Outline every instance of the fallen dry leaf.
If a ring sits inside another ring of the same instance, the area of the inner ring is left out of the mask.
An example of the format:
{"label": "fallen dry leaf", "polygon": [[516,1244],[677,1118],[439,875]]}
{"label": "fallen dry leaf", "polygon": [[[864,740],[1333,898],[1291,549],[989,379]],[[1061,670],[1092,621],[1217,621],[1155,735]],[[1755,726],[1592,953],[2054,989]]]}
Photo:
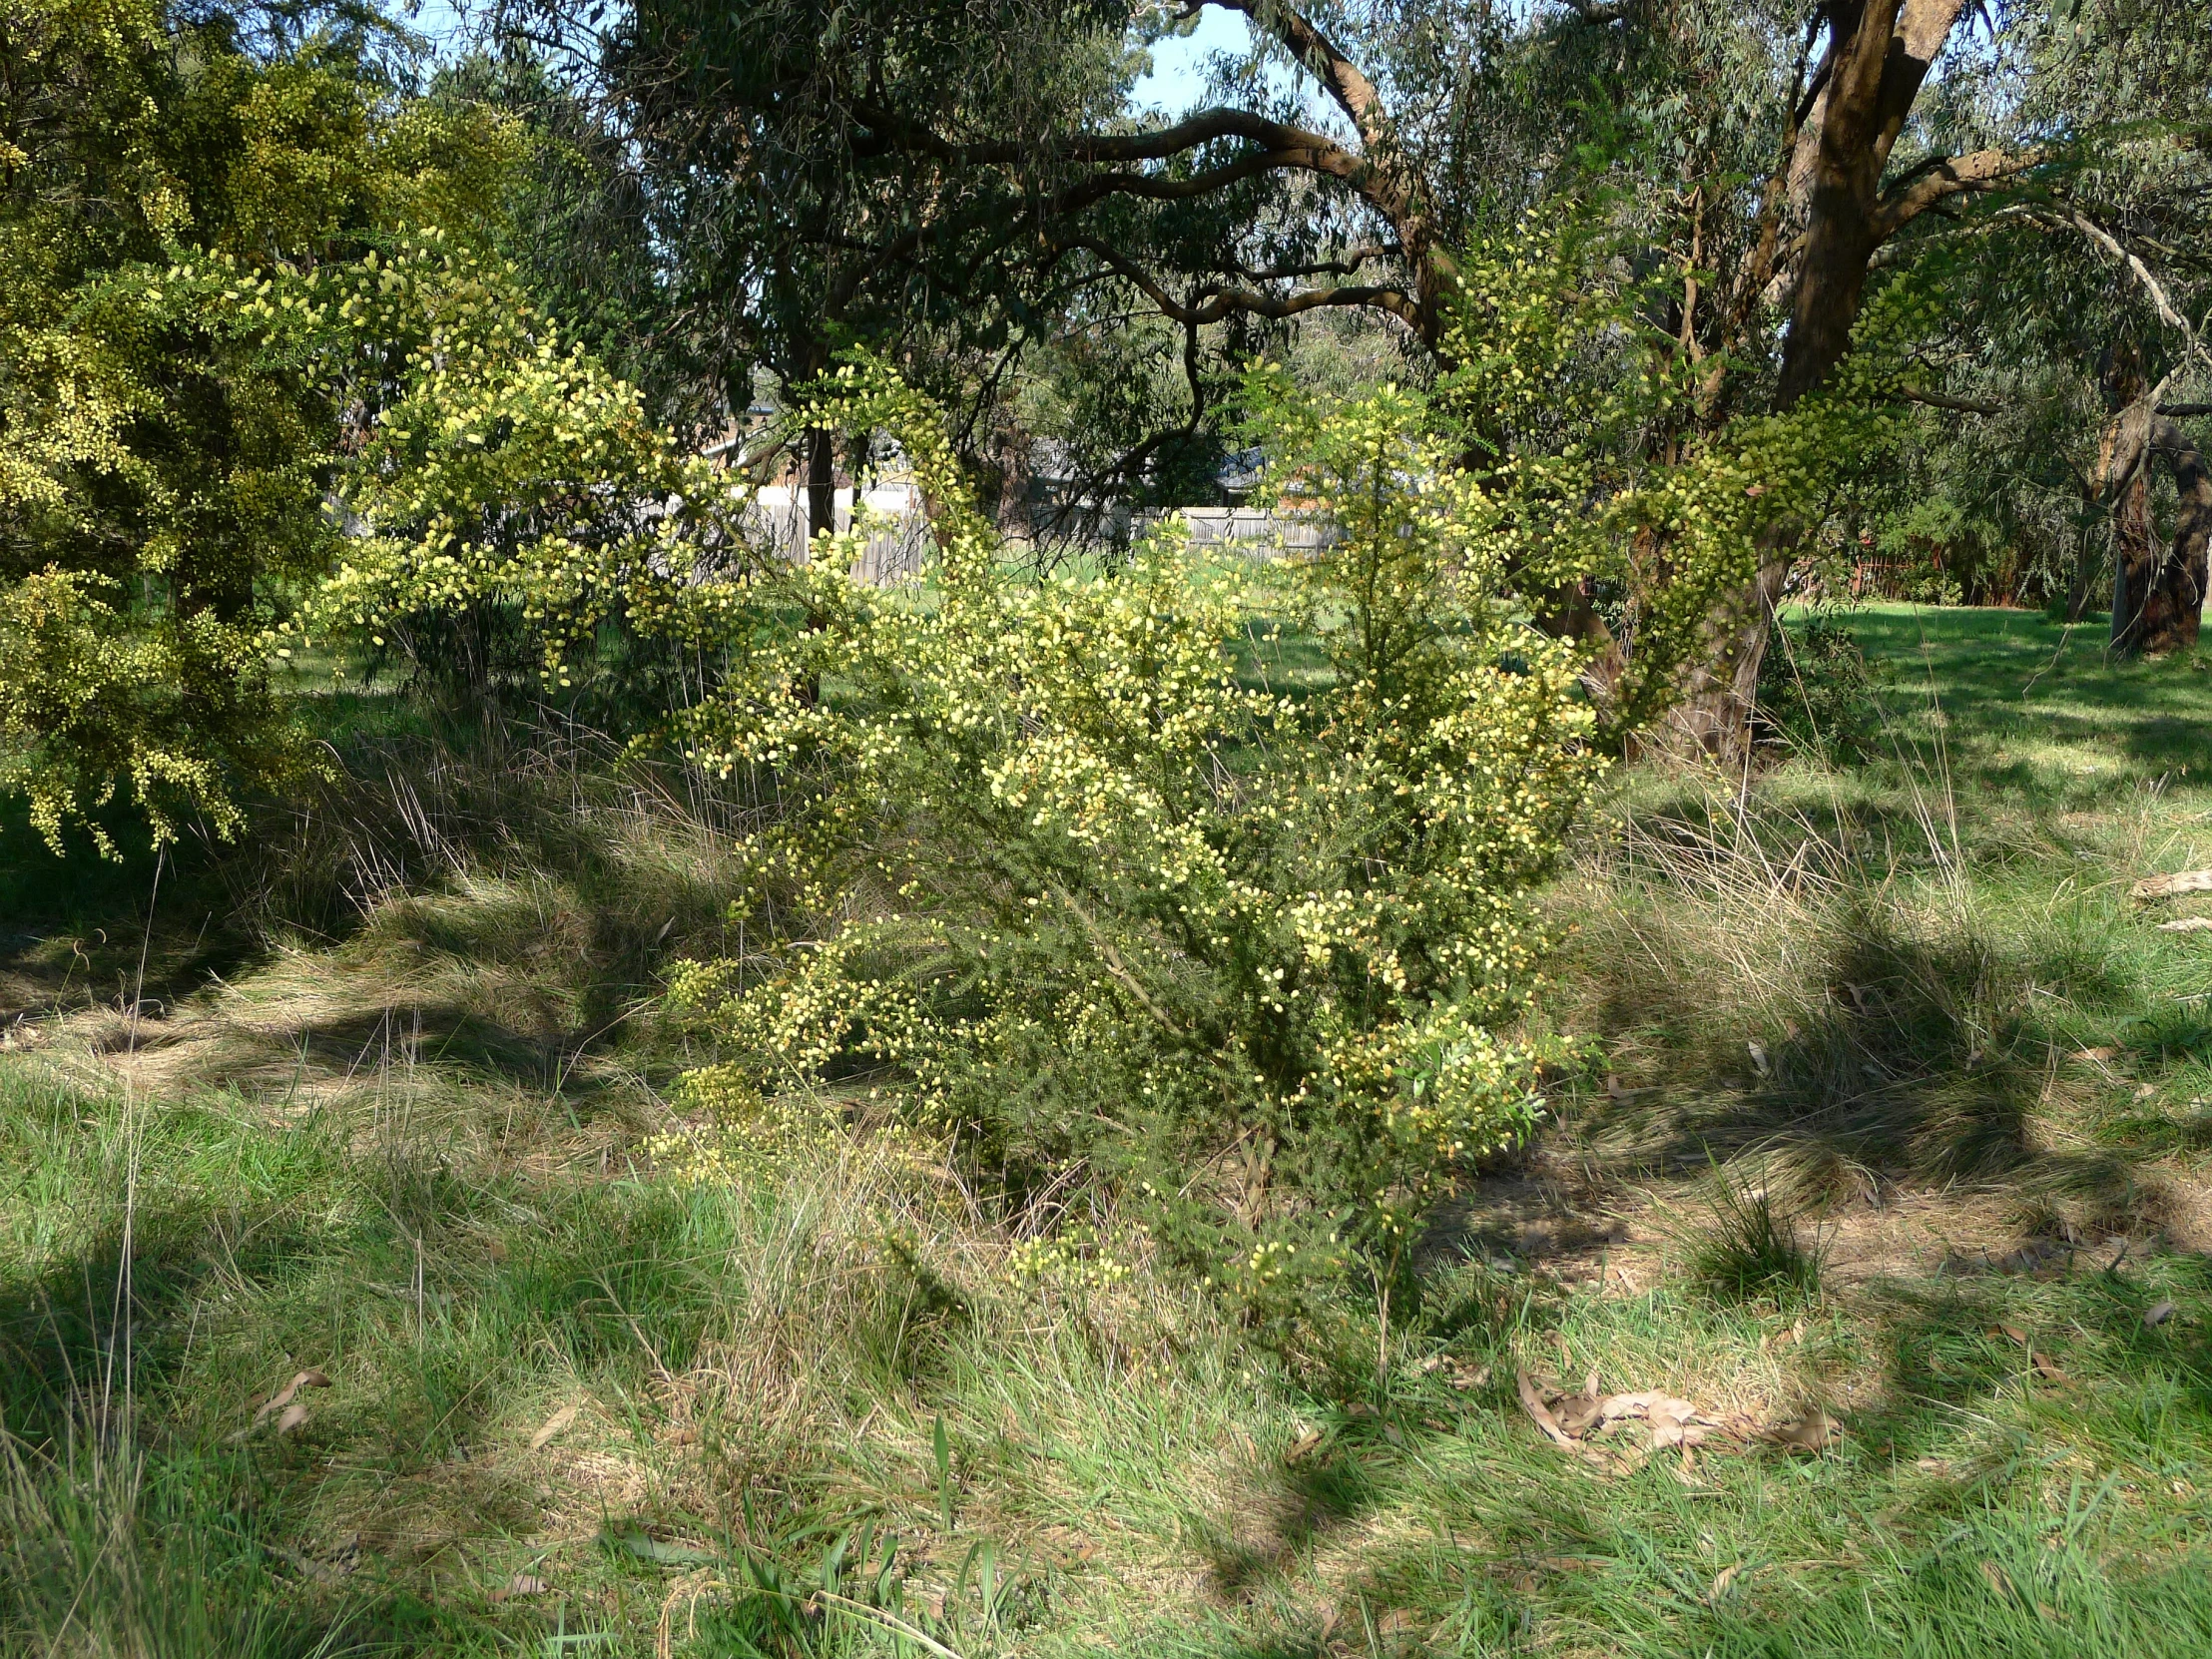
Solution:
{"label": "fallen dry leaf", "polygon": [[1761,1352],[1771,1353],[1778,1352],[1802,1342],[1807,1329],[1806,1322],[1801,1318],[1785,1331],[1770,1334],[1761,1341]]}
{"label": "fallen dry leaf", "polygon": [[1951,1468],[1950,1459],[1935,1456],[1925,1456],[1916,1461],[1915,1467],[1924,1472],[1941,1474],[1947,1474]]}
{"label": "fallen dry leaf", "polygon": [[1773,1441],[1790,1449],[1818,1452],[1824,1450],[1842,1435],[1842,1426],[1823,1409],[1816,1408],[1794,1421],[1777,1427],[1769,1435]]}
{"label": "fallen dry leaf", "polygon": [[1548,1403],[1554,1420],[1566,1434],[1579,1438],[1603,1422],[1604,1397],[1593,1388],[1585,1387],[1582,1391],[1563,1395]]}
{"label": "fallen dry leaf", "polygon": [[1983,1560],[1980,1564],[1980,1570],[1994,1593],[2008,1599],[2015,1595],[2014,1587],[2008,1576],[1999,1564],[1990,1560]]}
{"label": "fallen dry leaf", "polygon": [[2041,1351],[2031,1353],[2031,1365],[2034,1372],[2045,1380],[2054,1382],[2063,1382],[2067,1381],[2066,1374]]}
{"label": "fallen dry leaf", "polygon": [[1614,1396],[1607,1401],[1605,1413],[1608,1419],[1641,1416],[1651,1423],[1654,1433],[1654,1445],[1703,1443],[1706,1428],[1719,1425],[1712,1419],[1702,1414],[1693,1402],[1658,1391],[1645,1393]]}
{"label": "fallen dry leaf", "polygon": [[2155,1328],[2167,1322],[2176,1311],[2174,1302],[2167,1300],[2162,1300],[2146,1311],[2143,1317],[2143,1323],[2146,1328]]}
{"label": "fallen dry leaf", "polygon": [[295,1402],[285,1407],[276,1419],[276,1432],[279,1437],[292,1432],[304,1425],[308,1418],[308,1413],[305,1406]]}
{"label": "fallen dry leaf", "polygon": [[526,1574],[519,1573],[511,1577],[507,1584],[490,1592],[489,1599],[494,1602],[502,1602],[509,1599],[538,1595],[546,1592],[550,1586],[542,1579]]}
{"label": "fallen dry leaf", "polygon": [[1687,1450],[1706,1441],[1709,1429],[1720,1425],[1701,1413],[1693,1402],[1656,1390],[1609,1394],[1598,1394],[1594,1372],[1580,1394],[1556,1396],[1546,1401],[1555,1422],[1566,1434],[1578,1438],[1620,1420],[1642,1418],[1652,1425],[1652,1450],[1676,1446]]}
{"label": "fallen dry leaf", "polygon": [[1320,1447],[1325,1436],[1318,1430],[1309,1430],[1298,1437],[1284,1454],[1286,1462],[1296,1463],[1304,1458]]}
{"label": "fallen dry leaf", "polygon": [[1517,1375],[1518,1393],[1524,1408],[1547,1437],[1563,1447],[1575,1450],[1575,1443],[1554,1418],[1528,1373],[1522,1370]]}
{"label": "fallen dry leaf", "polygon": [[2130,889],[2131,896],[2138,899],[2161,898],[2202,891],[2212,891],[2212,869],[2198,869],[2153,876],[2136,881]]}
{"label": "fallen dry leaf", "polygon": [[2095,1046],[2077,1051],[2075,1058],[2100,1063],[2106,1062],[2116,1057],[2119,1051],[2116,1047],[2108,1045]]}
{"label": "fallen dry leaf", "polygon": [[260,1405],[249,1429],[257,1428],[272,1415],[283,1411],[290,1406],[301,1388],[331,1386],[329,1378],[318,1369],[307,1369],[296,1373],[287,1383]]}
{"label": "fallen dry leaf", "polygon": [[1662,1399],[1651,1406],[1648,1416],[1652,1432],[1652,1443],[1655,1450],[1671,1446],[1682,1446],[1686,1455],[1693,1448],[1704,1443],[1707,1436],[1706,1428],[1697,1418],[1694,1406],[1686,1400]]}
{"label": "fallen dry leaf", "polygon": [[2001,1325],[1990,1328],[1989,1335],[2003,1338],[2025,1347],[2029,1341],[2028,1335],[2015,1326]]}
{"label": "fallen dry leaf", "polygon": [[529,1449],[534,1452],[542,1449],[567,1428],[576,1418],[579,1408],[571,1403],[555,1411],[534,1434],[529,1443]]}
{"label": "fallen dry leaf", "polygon": [[1735,1583],[1743,1568],[1739,1562],[1724,1568],[1717,1574],[1710,1588],[1707,1598],[1708,1605],[1716,1605],[1725,1596]]}
{"label": "fallen dry leaf", "polygon": [[1386,1637],[1400,1635],[1414,1630],[1419,1624],[1419,1616],[1409,1609],[1397,1608],[1384,1613],[1378,1623],[1379,1634]]}
{"label": "fallen dry leaf", "polygon": [[1450,1384],[1454,1389],[1465,1390],[1485,1385],[1489,1381],[1492,1373],[1490,1366],[1483,1365],[1477,1367],[1456,1369],[1450,1379]]}
{"label": "fallen dry leaf", "polygon": [[2158,924],[2159,930],[2171,932],[2190,932],[2212,930],[2212,917],[2193,916],[2173,920]]}

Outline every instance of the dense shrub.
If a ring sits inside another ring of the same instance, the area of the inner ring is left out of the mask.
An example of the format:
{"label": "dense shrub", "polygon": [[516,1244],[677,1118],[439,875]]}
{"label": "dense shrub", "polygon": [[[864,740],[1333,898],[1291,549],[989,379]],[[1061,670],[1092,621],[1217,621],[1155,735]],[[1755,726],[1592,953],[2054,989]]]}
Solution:
{"label": "dense shrub", "polygon": [[937,412],[874,362],[855,359],[793,423],[897,441],[927,502],[938,556],[925,583],[885,592],[847,580],[851,541],[796,567],[746,545],[744,483],[678,451],[642,419],[634,392],[559,341],[491,262],[436,244],[405,245],[387,280],[412,329],[346,492],[362,532],[304,610],[328,636],[479,680],[530,682],[563,703],[609,670],[609,643],[685,665],[664,717],[684,760],[745,802],[738,957],[682,970],[676,1000],[719,1056],[684,1085],[711,1133],[684,1153],[702,1173],[734,1155],[790,1154],[853,1113],[959,1138],[966,1163],[1042,1214],[1072,1192],[1134,1206],[1185,1257],[1264,1283],[1362,1244],[1396,1258],[1414,1214],[1444,1181],[1530,1121],[1539,1053],[1515,1038],[1540,948],[1523,907],[1595,776],[1599,713],[1576,683],[1584,649],[1543,636],[1530,617],[1582,583],[1612,585],[1631,673],[1603,703],[1613,734],[1659,703],[1705,635],[1711,597],[1750,569],[1779,515],[1801,515],[1882,417],[1844,391],[1654,464],[1623,460],[1685,392],[1634,348],[1633,295],[1572,227],[1531,226],[1468,261],[1456,333],[1464,366],[1424,395],[1387,385],[1355,402],[1320,400],[1261,364],[1244,400],[1281,494],[1333,526],[1318,555],[1213,569],[1169,537],[1103,574],[1019,575],[972,499]]}
{"label": "dense shrub", "polygon": [[293,45],[249,44],[247,22],[223,9],[145,0],[31,0],[9,8],[0,36],[9,139],[0,140],[0,788],[28,797],[33,825],[56,849],[73,824],[108,843],[100,813],[120,795],[160,841],[195,820],[226,838],[244,826],[243,799],[299,783],[317,760],[273,671],[268,639],[293,596],[327,570],[343,539],[326,503],[357,425],[378,408],[413,319],[377,259],[407,227],[460,226],[463,242],[486,225],[519,139],[514,124],[482,111],[404,99],[378,65],[379,28],[357,12],[311,29],[298,17]]}
{"label": "dense shrub", "polygon": [[1757,695],[1757,716],[1764,737],[1793,751],[1833,761],[1855,760],[1870,753],[1880,737],[1883,715],[1876,672],[1853,635],[1837,617],[1821,614],[1777,628],[1762,663]]}
{"label": "dense shrub", "polygon": [[[756,650],[686,729],[695,761],[753,784],[776,810],[752,839],[746,912],[771,942],[750,958],[688,966],[677,994],[730,1057],[689,1077],[687,1097],[743,1135],[783,1133],[798,1101],[894,1111],[957,1132],[1020,1195],[1076,1170],[1142,1203],[1160,1237],[1210,1263],[1235,1248],[1262,1279],[1296,1252],[1401,1239],[1409,1204],[1529,1123],[1538,1054],[1505,1034],[1531,984],[1535,942],[1521,896],[1545,872],[1597,770],[1569,649],[1535,634],[1504,601],[1492,527],[1499,507],[1430,436],[1421,399],[1393,388],[1325,412],[1263,389],[1276,428],[1299,439],[1280,470],[1341,529],[1320,556],[1221,575],[1164,538],[1107,577],[1028,580],[1013,576],[945,450],[934,412],[875,370],[853,370],[829,420],[898,433],[932,502],[942,559],[932,588],[878,593],[834,581],[812,595],[818,624]],[[1329,672],[1302,692],[1271,685],[1272,644],[1288,629],[1320,646]]]}

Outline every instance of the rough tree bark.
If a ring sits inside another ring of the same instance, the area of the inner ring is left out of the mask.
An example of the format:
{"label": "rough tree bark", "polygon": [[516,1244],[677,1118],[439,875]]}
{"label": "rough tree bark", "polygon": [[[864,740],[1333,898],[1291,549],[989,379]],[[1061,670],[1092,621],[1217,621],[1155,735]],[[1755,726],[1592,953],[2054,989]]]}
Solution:
{"label": "rough tree bark", "polygon": [[822,536],[835,534],[835,501],[834,432],[825,428],[810,428],[805,435],[807,520],[810,555],[814,542]]}
{"label": "rough tree bark", "polygon": [[[2111,647],[2115,653],[2156,655],[2196,646],[2207,585],[2207,543],[2212,540],[2212,469],[2179,423],[2155,410],[2148,397],[2139,397],[2108,427],[2102,451],[2102,481],[2112,509],[2115,549]],[[2153,462],[2167,466],[2175,480],[2180,508],[2173,544],[2167,551],[2157,546],[2148,503],[2149,472]]]}
{"label": "rough tree bark", "polygon": [[[1790,318],[1777,390],[1777,407],[1786,409],[1820,385],[1849,350],[1874,254],[1912,218],[1960,192],[1987,189],[2032,164],[2032,158],[1986,153],[1944,159],[1913,171],[1883,192],[1882,177],[1923,82],[1964,7],[1964,0],[1835,0],[1828,10],[1829,45],[1812,79],[1805,119],[1787,133],[1783,199],[1803,232],[1787,246],[1770,236],[1772,274],[1789,282]],[[1741,764],[1749,755],[1751,710],[1776,606],[1785,592],[1801,532],[1776,535],[1752,582],[1719,610],[1708,624],[1709,652],[1690,680],[1671,723],[1679,740],[1727,764]]]}
{"label": "rough tree bark", "polygon": [[2212,566],[2212,469],[2204,455],[2173,420],[2161,418],[2152,421],[2151,447],[2171,467],[2181,503],[2173,546],[2166,561],[2165,586],[2172,595],[2178,618],[2173,635],[2173,649],[2193,649],[2197,644],[2208,583],[2208,566]]}
{"label": "rough tree bark", "polygon": [[2132,340],[2114,341],[2101,355],[2098,378],[2110,417],[2100,441],[2097,491],[2108,511],[2113,553],[2113,584],[2109,644],[2115,653],[2131,654],[2141,647],[2146,602],[2156,584],[2159,563],[2150,514],[2147,438],[2150,411],[2144,401],[2149,388],[2140,350]]}

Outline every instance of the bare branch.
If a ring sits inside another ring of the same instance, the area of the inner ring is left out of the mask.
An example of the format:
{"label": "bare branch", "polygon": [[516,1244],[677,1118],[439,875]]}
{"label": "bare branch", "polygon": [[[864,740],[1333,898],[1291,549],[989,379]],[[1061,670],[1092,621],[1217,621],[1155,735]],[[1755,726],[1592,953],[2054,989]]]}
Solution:
{"label": "bare branch", "polygon": [[1244,13],[1256,27],[1276,39],[1324,85],[1366,144],[1372,149],[1385,142],[1388,122],[1378,91],[1368,76],[1312,22],[1282,0],[1214,0],[1228,9]]}
{"label": "bare branch", "polygon": [[1983,415],[1992,415],[2002,412],[2003,405],[1979,400],[1958,397],[1916,387],[1899,387],[1896,395],[1903,400],[1946,410]]}
{"label": "bare branch", "polygon": [[1098,174],[1058,194],[1046,207],[1047,216],[1063,218],[1116,194],[1160,201],[1188,200],[1213,193],[1243,181],[1297,165],[1295,157],[1283,152],[1262,152],[1220,168],[1181,179],[1153,175],[1121,172]]}
{"label": "bare branch", "polygon": [[1066,211],[1074,211],[1112,194],[1137,195],[1158,199],[1187,199],[1272,170],[1305,171],[1342,180],[1402,233],[1412,214],[1412,195],[1394,173],[1322,134],[1243,110],[1217,107],[1195,113],[1167,127],[1126,134],[1078,134],[1047,142],[953,142],[885,111],[861,109],[869,134],[854,146],[856,155],[917,154],[963,166],[1090,165],[1172,160],[1211,143],[1238,138],[1260,146],[1263,152],[1189,181],[1158,180],[1142,174],[1113,174],[1069,188]]}
{"label": "bare branch", "polygon": [[1296,151],[1342,148],[1325,136],[1245,110],[1217,107],[1194,112],[1169,126],[1130,133],[1069,135],[1055,140],[954,142],[888,111],[862,106],[854,112],[867,128],[866,137],[855,142],[855,153],[863,156],[897,153],[922,154],[963,165],[984,166],[1050,162],[1105,164],[1169,160],[1209,143],[1231,138],[1243,138],[1271,150]]}
{"label": "bare branch", "polygon": [[2194,343],[2194,330],[2188,320],[2173,303],[2162,285],[2140,258],[2121,244],[2116,237],[2075,208],[2060,216],[2062,221],[2126,267],[2149,296],[2158,315],[2170,326],[2178,328]]}
{"label": "bare branch", "polygon": [[2019,153],[1990,150],[1926,162],[1892,186],[1873,214],[1873,227],[1878,244],[1887,241],[1917,216],[1962,193],[2000,189],[2049,159],[2049,152],[2041,149]]}
{"label": "bare branch", "polygon": [[1178,301],[1153,276],[1097,238],[1072,236],[1057,243],[1055,252],[1084,251],[1092,255],[1141,291],[1166,317],[1190,327],[1219,321],[1239,312],[1278,320],[1323,307],[1350,306],[1384,310],[1417,328],[1419,320],[1416,302],[1401,289],[1380,285],[1351,285],[1309,289],[1283,296],[1219,284],[1205,284],[1193,292],[1192,302]]}

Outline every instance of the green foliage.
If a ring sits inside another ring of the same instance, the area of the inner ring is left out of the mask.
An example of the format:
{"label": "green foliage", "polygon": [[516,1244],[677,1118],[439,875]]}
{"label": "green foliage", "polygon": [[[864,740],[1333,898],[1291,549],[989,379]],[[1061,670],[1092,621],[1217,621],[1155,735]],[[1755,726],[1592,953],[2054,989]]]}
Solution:
{"label": "green foliage", "polygon": [[9,8],[4,52],[13,108],[0,197],[0,783],[30,796],[35,824],[50,843],[125,790],[158,841],[196,816],[227,837],[242,825],[241,795],[296,779],[311,757],[272,686],[266,636],[295,590],[325,569],[341,538],[325,499],[353,428],[381,398],[383,362],[355,302],[369,253],[400,224],[484,218],[509,148],[501,122],[398,100],[358,49],[317,34],[291,50],[249,53],[234,16],[177,14],[155,0],[66,5],[26,0]]}
{"label": "green foliage", "polygon": [[1602,700],[1607,735],[1616,741],[1652,721],[1677,694],[1683,674],[1710,653],[1717,619],[1765,561],[1834,512],[1844,493],[1893,447],[1903,427],[1893,396],[1908,376],[1911,350],[1940,315],[1937,295],[1920,281],[1893,281],[1868,300],[1855,331],[1855,349],[1818,391],[1782,412],[1711,420],[1716,382],[1647,320],[1662,289],[1629,277],[1602,199],[1564,199],[1472,249],[1462,261],[1445,346],[1458,366],[1439,380],[1434,399],[1439,429],[1456,433],[1498,510],[1496,524],[1517,589],[1541,610],[1575,587],[1600,598],[1624,663]]}
{"label": "green foliage", "polygon": [[[1895,609],[1855,619],[1872,653],[1925,660],[1953,765],[1962,856],[1943,863],[1914,830],[1930,781],[1782,766],[1687,818],[1675,768],[1623,780],[1635,815],[1606,823],[1550,900],[1576,923],[1554,1003],[1606,1037],[1624,1089],[1575,1093],[1562,1076],[1550,1154],[1633,1230],[1625,1245],[1529,1262],[1560,1239],[1520,1181],[1487,1182],[1434,1253],[1382,1329],[1372,1297],[1331,1299],[1359,1368],[1285,1367],[1239,1316],[1099,1217],[1126,1278],[1029,1273],[1017,1244],[1052,1204],[1007,1227],[942,1160],[848,1134],[731,1182],[674,1186],[637,1145],[666,1114],[631,1078],[668,1060],[637,1018],[592,1041],[648,977],[609,932],[647,947],[666,917],[713,954],[717,840],[678,810],[624,829],[589,792],[635,798],[636,775],[547,779],[527,819],[487,791],[438,815],[470,876],[380,911],[354,938],[243,965],[160,1026],[134,1068],[161,1093],[82,1092],[65,1021],[0,1053],[0,1398],[24,1477],[0,1491],[0,1650],[34,1653],[438,1655],[655,1650],[665,1610],[672,1654],[897,1651],[889,1613],[963,1655],[1119,1646],[1212,1659],[1351,1641],[1452,1653],[1603,1644],[1620,1653],[2200,1656],[2212,1641],[2202,1519],[2212,1447],[2206,1259],[2154,1242],[2200,1179],[2212,1077],[2198,936],[2159,931],[2126,892],[2135,875],[2206,861],[2204,738],[2212,675],[2103,659],[2025,614]],[[1793,1311],[1699,1293],[1642,1195],[1703,1219],[1704,1145],[1772,1187],[1779,1212],[1847,1214],[1824,1296]],[[1845,1429],[1821,1455],[1715,1435],[1686,1467],[1623,1424],[1602,1470],[1540,1437],[1517,1402],[1516,1371],[1585,1379],[1607,1391],[1663,1390],[1765,1428],[1818,1403]],[[117,1252],[134,1191],[133,1451],[117,1433],[105,1486],[67,1444],[76,1394],[115,1353]],[[2091,1243],[2071,1273],[1999,1265],[2053,1211]],[[296,1432],[251,1427],[260,1400],[305,1366],[329,1376]],[[661,882],[594,892],[564,860],[592,850]],[[1813,824],[1862,850],[1860,871],[1805,843]],[[393,766],[436,814],[430,767]],[[129,919],[127,890],[85,924]]]}
{"label": "green foliage", "polygon": [[436,236],[404,241],[384,267],[370,261],[355,280],[355,304],[404,312],[358,326],[363,340],[400,341],[389,393],[343,482],[343,498],[362,531],[299,609],[300,637],[337,637],[372,655],[395,655],[450,700],[465,704],[512,689],[557,696],[602,672],[601,631],[692,649],[723,637],[751,554],[735,525],[746,495],[707,461],[685,456],[643,416],[638,393],[576,347],[564,348],[556,325],[530,305],[506,263]]}
{"label": "green foliage", "polygon": [[[1345,1241],[1399,1248],[1412,1210],[1452,1171],[1512,1140],[1530,1121],[1536,1051],[1505,1035],[1531,984],[1536,945],[1520,895],[1545,872],[1597,770],[1569,650],[1528,630],[1505,600],[1492,501],[1432,435],[1424,400],[1399,389],[1325,410],[1259,376],[1253,394],[1303,490],[1340,528],[1323,555],[1232,581],[1159,541],[1107,578],[1017,579],[964,490],[934,410],[870,363],[842,370],[820,420],[896,433],[933,507],[942,560],[928,592],[859,590],[815,565],[788,578],[819,626],[789,631],[748,654],[722,695],[684,722],[695,762],[753,785],[775,812],[747,843],[755,871],[745,906],[768,936],[754,958],[688,967],[676,993],[730,1056],[686,1081],[690,1102],[743,1123],[769,1095],[829,1093],[861,1109],[887,1091],[902,1111],[957,1130],[1019,1193],[1075,1168],[1156,1209],[1169,1243],[1213,1264],[1237,1248],[1263,1279],[1287,1257],[1328,1260]],[[1286,627],[1306,632],[1329,658],[1331,684],[1304,697],[1239,680],[1234,644],[1265,648]]]}
{"label": "green foliage", "polygon": [[1871,753],[1879,737],[1883,715],[1877,673],[1853,632],[1833,614],[1817,613],[1802,620],[1783,618],[1761,666],[1756,710],[1768,734],[1794,751],[1835,761],[1859,758]]}

